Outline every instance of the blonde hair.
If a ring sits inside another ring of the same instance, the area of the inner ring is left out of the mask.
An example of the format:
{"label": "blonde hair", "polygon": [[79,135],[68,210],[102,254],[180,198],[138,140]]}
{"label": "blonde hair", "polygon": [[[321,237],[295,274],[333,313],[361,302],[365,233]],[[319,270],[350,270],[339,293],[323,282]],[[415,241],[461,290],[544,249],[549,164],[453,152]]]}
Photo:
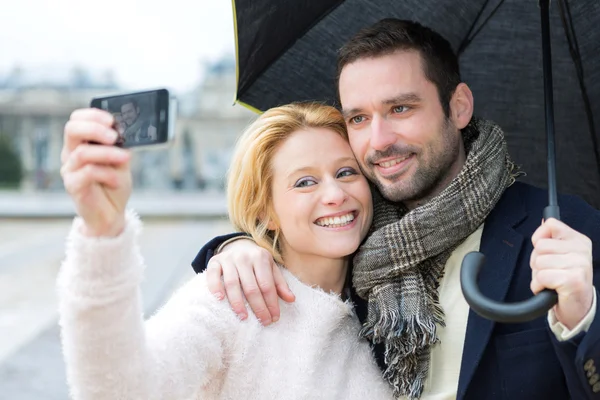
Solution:
{"label": "blonde hair", "polygon": [[272,205],[272,187],[273,173],[271,163],[273,156],[279,147],[292,133],[304,128],[323,128],[332,130],[348,141],[344,118],[336,108],[313,102],[295,103],[270,109],[261,115],[246,129],[237,142],[227,179],[227,197],[229,218],[235,229],[250,234],[256,243],[271,252],[276,262],[283,263],[280,247],[278,241],[280,234],[279,228],[270,231],[269,226],[272,222],[278,224]]}

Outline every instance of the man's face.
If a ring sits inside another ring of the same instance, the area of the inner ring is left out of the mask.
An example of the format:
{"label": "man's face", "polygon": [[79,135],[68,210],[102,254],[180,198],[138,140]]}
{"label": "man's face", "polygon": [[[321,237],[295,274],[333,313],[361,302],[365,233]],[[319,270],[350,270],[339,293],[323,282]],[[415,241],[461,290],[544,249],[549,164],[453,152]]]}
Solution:
{"label": "man's face", "polygon": [[127,125],[127,126],[131,126],[136,120],[139,114],[139,109],[136,108],[133,103],[125,103],[127,104],[123,104],[121,108],[121,112],[123,120]]}
{"label": "man's face", "polygon": [[462,141],[459,130],[444,114],[436,86],[425,77],[420,54],[414,51],[399,51],[391,54],[372,58],[360,59],[345,66],[340,76],[339,85],[340,98],[349,134],[350,144],[366,176],[375,183],[385,198],[395,202],[418,203],[440,192],[458,173],[462,165]]}

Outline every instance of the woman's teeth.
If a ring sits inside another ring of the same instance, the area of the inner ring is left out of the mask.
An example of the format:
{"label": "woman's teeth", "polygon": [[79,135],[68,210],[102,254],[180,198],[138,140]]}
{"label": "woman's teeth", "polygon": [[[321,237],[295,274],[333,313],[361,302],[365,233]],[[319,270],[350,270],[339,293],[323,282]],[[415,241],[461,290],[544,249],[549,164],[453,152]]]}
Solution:
{"label": "woman's teeth", "polygon": [[353,213],[349,213],[341,216],[331,217],[326,217],[318,219],[316,222],[317,225],[325,227],[339,227],[347,225],[353,221],[355,217]]}

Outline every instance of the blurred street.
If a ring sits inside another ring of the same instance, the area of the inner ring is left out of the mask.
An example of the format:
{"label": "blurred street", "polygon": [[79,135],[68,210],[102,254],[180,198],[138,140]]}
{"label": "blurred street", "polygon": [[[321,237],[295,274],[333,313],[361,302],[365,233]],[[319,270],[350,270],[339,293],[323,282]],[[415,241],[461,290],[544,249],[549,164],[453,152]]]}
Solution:
{"label": "blurred street", "polygon": [[[0,219],[0,400],[63,400],[68,399],[63,362],[60,347],[56,310],[55,280],[64,252],[64,242],[72,220],[67,218],[53,219]],[[142,288],[146,316],[152,313],[168,298],[171,293],[193,274],[190,264],[200,247],[210,238],[231,230],[225,218],[202,219],[146,218],[140,246],[147,265],[146,277]]]}
{"label": "blurred street", "polygon": [[[236,52],[232,3],[175,1],[168,4],[109,0],[93,10],[94,17],[135,32],[145,32],[136,41],[123,41],[123,30],[85,23],[90,14],[89,4],[71,0],[55,3],[36,0],[32,2],[13,2],[0,13],[0,43],[4,44],[0,61],[0,400],[68,400],[57,322],[56,276],[64,255],[65,239],[76,211],[72,200],[65,192],[60,170],[65,125],[74,110],[88,107],[94,97],[164,88],[178,101],[177,112],[173,114],[174,139],[167,148],[135,150],[131,163],[133,192],[128,204],[141,216],[145,226],[140,244],[147,266],[142,290],[146,318],[168,299],[174,290],[193,275],[191,263],[201,246],[214,236],[232,231],[226,219],[225,179],[236,139],[258,114],[232,102],[237,86]],[[144,119],[153,117],[151,109],[142,107],[136,113]],[[93,46],[82,46],[81,36],[98,38]],[[121,104],[115,113],[122,117]]]}

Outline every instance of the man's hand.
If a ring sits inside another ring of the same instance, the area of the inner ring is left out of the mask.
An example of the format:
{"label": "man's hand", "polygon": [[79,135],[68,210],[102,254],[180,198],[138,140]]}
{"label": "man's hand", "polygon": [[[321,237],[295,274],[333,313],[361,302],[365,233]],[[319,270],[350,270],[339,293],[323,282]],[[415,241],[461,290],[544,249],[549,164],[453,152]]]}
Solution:
{"label": "man's hand", "polygon": [[571,330],[584,318],[591,308],[594,293],[593,278],[592,244],[589,238],[574,230],[562,222],[552,218],[543,222],[532,237],[534,249],[531,255],[530,263],[532,270],[531,290],[536,294],[544,289],[553,289],[557,291],[559,299],[554,309],[557,320]]}
{"label": "man's hand", "polygon": [[226,245],[220,253],[212,257],[207,266],[207,282],[210,291],[221,300],[226,294],[233,310],[243,319],[247,319],[247,312],[242,291],[254,313],[264,326],[279,320],[280,312],[278,302],[278,296],[288,302],[293,302],[295,298],[274,261],[270,253],[250,240],[237,240]]}

